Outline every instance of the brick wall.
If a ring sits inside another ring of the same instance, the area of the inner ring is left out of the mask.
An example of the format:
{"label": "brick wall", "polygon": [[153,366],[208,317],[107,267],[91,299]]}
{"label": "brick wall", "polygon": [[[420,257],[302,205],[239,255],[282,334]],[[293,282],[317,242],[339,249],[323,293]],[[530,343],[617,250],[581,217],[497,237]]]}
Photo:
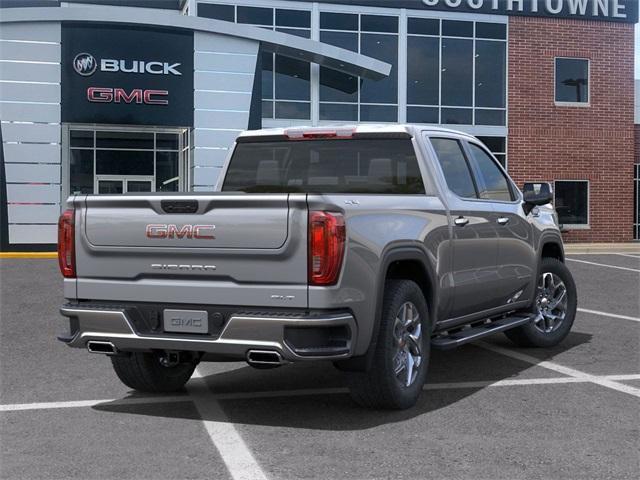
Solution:
{"label": "brick wall", "polygon": [[[509,171],[519,186],[525,181],[582,180],[590,180],[590,230],[569,230],[564,235],[568,242],[625,242],[633,239],[634,89],[633,73],[634,55],[634,25],[575,20],[511,17],[509,21],[509,136],[508,153]],[[554,104],[554,63],[557,56],[590,58],[590,107],[561,107]]]}

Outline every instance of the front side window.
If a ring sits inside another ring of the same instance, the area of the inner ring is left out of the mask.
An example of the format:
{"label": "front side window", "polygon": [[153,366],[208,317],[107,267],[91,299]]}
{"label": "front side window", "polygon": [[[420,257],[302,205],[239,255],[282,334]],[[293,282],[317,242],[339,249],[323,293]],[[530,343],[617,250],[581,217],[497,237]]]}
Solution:
{"label": "front side window", "polygon": [[561,225],[575,226],[578,225],[588,225],[589,220],[588,216],[589,208],[588,202],[589,196],[588,192],[589,186],[587,181],[555,181],[555,208]]}
{"label": "front side window", "polygon": [[454,139],[442,138],[432,138],[431,141],[435,151],[449,189],[460,197],[467,198],[477,198],[477,196],[470,169],[462,149],[460,142]]}
{"label": "front side window", "polygon": [[513,201],[512,192],[509,185],[509,182],[506,177],[489,154],[477,145],[470,143],[469,147],[478,172],[478,189],[480,198],[501,201]]}
{"label": "front side window", "polygon": [[326,140],[251,142],[238,143],[233,153],[223,185],[222,191],[237,191],[249,193],[277,193],[281,192],[304,193],[414,194],[424,194],[425,190],[414,149],[410,139],[347,139],[343,140]]}
{"label": "front side window", "polygon": [[556,58],[555,63],[555,101],[559,103],[589,104],[589,60],[585,59],[563,58]]}

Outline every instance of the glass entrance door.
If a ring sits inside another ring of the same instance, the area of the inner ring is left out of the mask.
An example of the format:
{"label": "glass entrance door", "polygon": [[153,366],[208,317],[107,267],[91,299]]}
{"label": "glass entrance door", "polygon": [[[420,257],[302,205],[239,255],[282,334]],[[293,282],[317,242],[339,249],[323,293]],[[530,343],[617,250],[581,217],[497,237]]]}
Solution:
{"label": "glass entrance door", "polygon": [[134,192],[151,192],[155,191],[155,184],[154,177],[134,176],[96,176],[94,191],[99,194],[120,194]]}

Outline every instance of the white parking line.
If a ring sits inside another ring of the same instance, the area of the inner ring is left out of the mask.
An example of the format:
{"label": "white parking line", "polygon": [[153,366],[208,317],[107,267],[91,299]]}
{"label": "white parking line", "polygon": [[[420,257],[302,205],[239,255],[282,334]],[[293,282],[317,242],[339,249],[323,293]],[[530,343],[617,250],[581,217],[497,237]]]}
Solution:
{"label": "white parking line", "polygon": [[[117,399],[31,403],[23,404],[10,404],[0,405],[0,412],[6,412],[90,407],[99,406],[134,405],[193,402],[193,396],[168,396],[164,397],[140,397]],[[493,381],[481,381],[434,383],[427,383],[423,389],[428,391],[458,389],[473,389],[489,387],[502,387],[583,383],[592,382],[588,379],[568,376],[559,377],[520,379],[512,379]],[[322,389],[306,389],[244,392],[218,394],[206,393],[207,402],[223,400],[235,400],[269,398],[340,394],[349,393],[347,388],[326,388]],[[640,374],[622,374],[616,375],[595,376],[599,379],[614,381],[640,380]],[[200,384],[193,389],[206,392],[206,385]],[[219,412],[214,412],[219,419]]]}
{"label": "white parking line", "polygon": [[636,269],[625,267],[616,266],[605,264],[576,259],[570,258],[567,257],[566,260],[574,262],[578,262],[580,263],[593,265],[602,267],[606,267],[616,269],[628,271],[636,272],[640,273],[640,269]]}
{"label": "white parking line", "polygon": [[611,389],[632,395],[640,398],[640,389],[616,382],[607,378],[600,377],[554,363],[547,361],[543,361],[531,356],[505,348],[481,341],[473,343],[475,345],[484,348],[495,353],[501,354],[527,363],[563,374],[602,386]]}
{"label": "white parking line", "polygon": [[218,403],[208,389],[206,382],[197,369],[188,385],[187,389],[201,417],[206,430],[213,444],[217,449],[231,476],[235,480],[267,480],[266,476],[233,424],[227,417]]}
{"label": "white parking line", "polygon": [[578,313],[579,312],[614,318],[633,321],[640,322],[640,318],[622,315],[593,310],[581,308],[577,308]]}

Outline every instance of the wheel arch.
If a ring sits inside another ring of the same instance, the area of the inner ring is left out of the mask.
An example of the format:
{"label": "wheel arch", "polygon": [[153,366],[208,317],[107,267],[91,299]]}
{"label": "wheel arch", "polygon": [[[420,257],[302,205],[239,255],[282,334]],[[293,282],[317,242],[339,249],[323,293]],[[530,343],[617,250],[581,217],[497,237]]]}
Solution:
{"label": "wheel arch", "polygon": [[390,279],[400,279],[413,280],[418,284],[422,291],[428,306],[430,318],[434,321],[437,310],[437,278],[435,274],[435,268],[425,247],[421,244],[412,243],[407,245],[394,245],[387,248],[383,253],[376,281],[375,300],[375,316],[373,329],[367,352],[362,356],[336,362],[340,369],[348,371],[365,371],[370,368],[378,337],[382,314],[382,306],[386,281]]}

